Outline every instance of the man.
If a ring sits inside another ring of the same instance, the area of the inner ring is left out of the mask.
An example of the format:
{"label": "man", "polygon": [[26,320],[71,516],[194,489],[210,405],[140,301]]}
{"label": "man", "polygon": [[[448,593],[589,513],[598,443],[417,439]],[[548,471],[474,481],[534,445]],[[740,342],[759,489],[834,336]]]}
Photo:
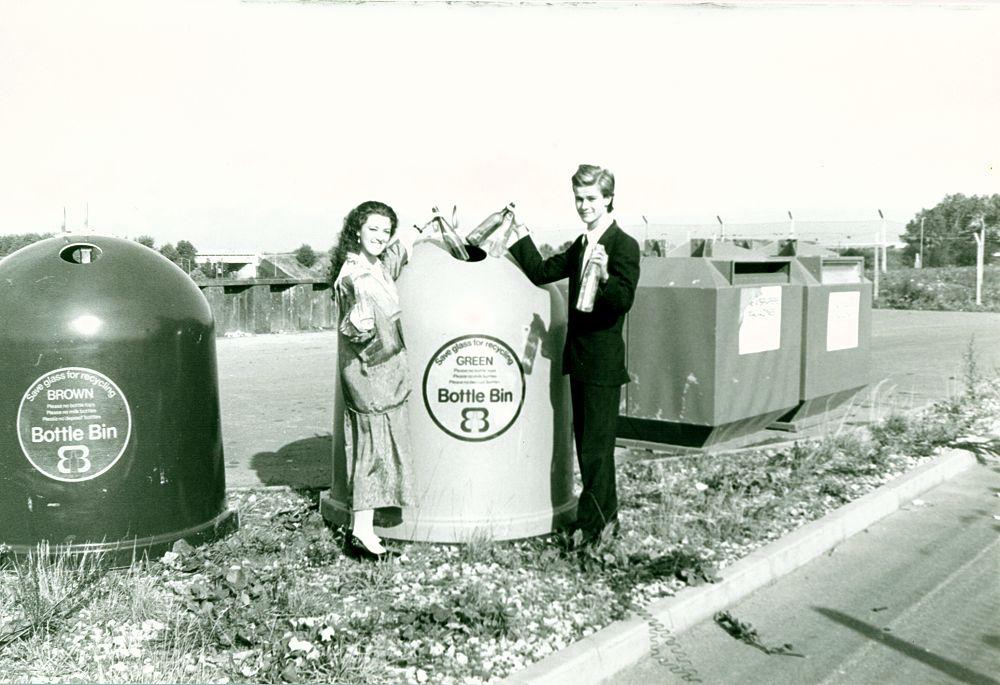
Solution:
{"label": "man", "polygon": [[[587,546],[597,541],[606,527],[612,526],[612,533],[617,532],[617,495],[615,479],[614,449],[621,385],[629,381],[624,358],[623,321],[632,304],[639,275],[639,247],[636,241],[618,227],[613,216],[614,176],[609,170],[594,165],[581,165],[572,178],[576,209],[585,226],[583,233],[563,252],[543,260],[525,226],[516,223],[517,240],[509,250],[530,280],[538,286],[565,278],[569,278],[569,304],[568,325],[563,360],[563,373],[570,376],[575,441],[583,486],[578,505],[576,527],[582,534],[582,543]],[[600,278],[592,311],[584,312],[576,309],[584,267],[592,259],[599,268]]]}

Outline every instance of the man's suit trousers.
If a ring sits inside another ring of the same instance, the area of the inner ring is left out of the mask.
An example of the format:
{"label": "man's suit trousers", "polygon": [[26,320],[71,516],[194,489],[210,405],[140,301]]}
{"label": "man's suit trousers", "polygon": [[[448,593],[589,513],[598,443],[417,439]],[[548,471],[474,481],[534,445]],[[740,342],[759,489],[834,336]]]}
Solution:
{"label": "man's suit trousers", "polygon": [[621,390],[620,386],[608,386],[588,384],[570,378],[574,434],[583,487],[579,500],[576,526],[587,537],[597,537],[608,523],[617,521],[618,507],[616,485],[614,451]]}

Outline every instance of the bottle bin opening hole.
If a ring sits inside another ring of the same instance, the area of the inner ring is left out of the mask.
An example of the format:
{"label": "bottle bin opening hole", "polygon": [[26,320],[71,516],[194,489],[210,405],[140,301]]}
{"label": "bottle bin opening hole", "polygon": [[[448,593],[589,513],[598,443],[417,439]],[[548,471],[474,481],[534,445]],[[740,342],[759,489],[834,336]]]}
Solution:
{"label": "bottle bin opening hole", "polygon": [[100,258],[102,251],[98,246],[90,244],[80,243],[75,243],[64,247],[60,251],[60,257],[67,262],[80,265],[89,264]]}

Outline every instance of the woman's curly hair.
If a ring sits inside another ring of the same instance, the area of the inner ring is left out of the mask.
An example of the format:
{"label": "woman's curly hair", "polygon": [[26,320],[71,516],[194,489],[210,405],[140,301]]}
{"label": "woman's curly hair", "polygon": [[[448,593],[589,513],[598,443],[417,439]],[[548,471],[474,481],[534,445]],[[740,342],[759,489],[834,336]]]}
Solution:
{"label": "woman's curly hair", "polygon": [[348,253],[357,253],[361,252],[360,239],[360,232],[362,227],[371,215],[380,215],[390,219],[390,236],[395,234],[398,223],[397,215],[391,207],[384,203],[377,201],[366,201],[351,210],[345,218],[342,230],[336,243],[330,250],[331,262],[328,276],[330,283],[334,284],[347,257]]}

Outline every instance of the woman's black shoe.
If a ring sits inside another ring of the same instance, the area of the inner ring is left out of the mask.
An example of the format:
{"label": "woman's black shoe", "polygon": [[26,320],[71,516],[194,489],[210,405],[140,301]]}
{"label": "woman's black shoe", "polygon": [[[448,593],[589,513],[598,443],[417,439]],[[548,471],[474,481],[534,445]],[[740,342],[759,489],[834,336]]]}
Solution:
{"label": "woman's black shoe", "polygon": [[387,552],[377,553],[369,550],[359,538],[352,534],[345,537],[345,542],[344,549],[345,555],[352,559],[364,561],[383,561],[391,555]]}

